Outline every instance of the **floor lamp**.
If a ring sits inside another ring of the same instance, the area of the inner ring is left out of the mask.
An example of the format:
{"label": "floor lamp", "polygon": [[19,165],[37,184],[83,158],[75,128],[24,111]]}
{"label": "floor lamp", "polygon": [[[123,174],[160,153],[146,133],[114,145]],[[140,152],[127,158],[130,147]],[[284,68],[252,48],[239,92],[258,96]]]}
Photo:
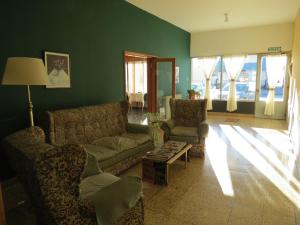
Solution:
{"label": "floor lamp", "polygon": [[12,57],[7,59],[5,70],[2,81],[2,85],[27,85],[28,103],[28,110],[30,121],[30,125],[34,127],[33,110],[33,105],[31,100],[30,89],[30,85],[48,85],[48,76],[44,64],[42,60],[37,58],[19,57]]}

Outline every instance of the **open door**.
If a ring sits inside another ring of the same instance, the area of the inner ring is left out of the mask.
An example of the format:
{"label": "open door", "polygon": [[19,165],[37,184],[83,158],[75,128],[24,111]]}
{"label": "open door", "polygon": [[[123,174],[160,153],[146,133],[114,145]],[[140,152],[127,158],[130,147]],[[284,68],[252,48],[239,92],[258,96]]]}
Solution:
{"label": "open door", "polygon": [[167,113],[168,109],[169,101],[170,98],[175,98],[176,89],[175,84],[175,70],[176,62],[175,58],[158,58],[154,57],[147,60],[150,66],[149,70],[150,68],[148,79],[148,112],[159,112],[163,119]]}
{"label": "open door", "polygon": [[175,82],[175,71],[176,63],[175,58],[158,58],[157,61],[156,76],[157,74],[157,111],[162,119],[169,119],[170,117],[170,109],[169,102],[171,98],[175,98],[176,89]]}
{"label": "open door", "polygon": [[[282,54],[278,55],[282,60],[275,61],[276,65],[272,66],[277,69],[275,72],[276,78],[274,86],[274,91],[275,111],[274,115],[268,116],[264,115],[269,88],[268,73],[267,66],[268,62],[271,68],[272,64],[272,61],[267,62],[266,58],[268,57],[268,54],[261,54],[258,58],[258,75],[256,87],[255,115],[257,117],[263,118],[280,119],[286,119],[287,107],[288,96],[289,90],[288,91],[289,83],[288,70],[288,66],[290,58],[289,54]],[[270,74],[273,75],[274,71],[270,70]]]}

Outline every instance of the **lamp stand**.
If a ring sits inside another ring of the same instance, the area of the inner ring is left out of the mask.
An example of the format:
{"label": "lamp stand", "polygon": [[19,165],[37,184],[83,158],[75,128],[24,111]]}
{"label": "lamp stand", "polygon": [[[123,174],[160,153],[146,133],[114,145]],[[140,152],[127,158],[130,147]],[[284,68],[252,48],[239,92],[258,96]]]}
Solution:
{"label": "lamp stand", "polygon": [[34,125],[33,114],[33,105],[31,100],[30,87],[28,84],[27,86],[28,102],[28,111],[30,120],[30,124],[33,128]]}

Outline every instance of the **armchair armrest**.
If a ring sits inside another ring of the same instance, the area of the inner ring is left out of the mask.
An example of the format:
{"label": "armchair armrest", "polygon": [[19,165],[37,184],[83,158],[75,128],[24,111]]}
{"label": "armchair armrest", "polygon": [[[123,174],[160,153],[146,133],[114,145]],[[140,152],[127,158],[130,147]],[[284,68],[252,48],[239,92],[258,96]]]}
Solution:
{"label": "armchair armrest", "polygon": [[202,121],[199,125],[198,132],[199,136],[203,138],[206,138],[208,134],[209,128],[209,127],[206,121]]}
{"label": "armchair armrest", "polygon": [[148,126],[146,125],[136,124],[128,123],[127,127],[127,131],[133,133],[147,133],[147,135],[150,131]]}
{"label": "armchair armrest", "polygon": [[169,139],[169,137],[171,134],[171,130],[175,125],[175,124],[174,120],[170,119],[171,120],[168,120],[164,122],[163,121],[160,127],[164,132],[164,137],[165,141]]}

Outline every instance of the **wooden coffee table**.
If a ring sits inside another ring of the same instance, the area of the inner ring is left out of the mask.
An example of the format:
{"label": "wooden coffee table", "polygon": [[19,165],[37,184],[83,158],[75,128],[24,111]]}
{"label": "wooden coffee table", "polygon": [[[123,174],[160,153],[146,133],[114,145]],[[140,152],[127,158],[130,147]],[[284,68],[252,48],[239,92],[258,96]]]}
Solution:
{"label": "wooden coffee table", "polygon": [[172,156],[164,161],[154,159],[147,156],[143,157],[142,164],[142,172],[143,180],[153,182],[151,183],[162,185],[168,185],[169,173],[169,166],[179,158],[184,155],[185,157],[185,168],[187,167],[188,151],[191,149],[192,145],[187,143],[184,147]]}

